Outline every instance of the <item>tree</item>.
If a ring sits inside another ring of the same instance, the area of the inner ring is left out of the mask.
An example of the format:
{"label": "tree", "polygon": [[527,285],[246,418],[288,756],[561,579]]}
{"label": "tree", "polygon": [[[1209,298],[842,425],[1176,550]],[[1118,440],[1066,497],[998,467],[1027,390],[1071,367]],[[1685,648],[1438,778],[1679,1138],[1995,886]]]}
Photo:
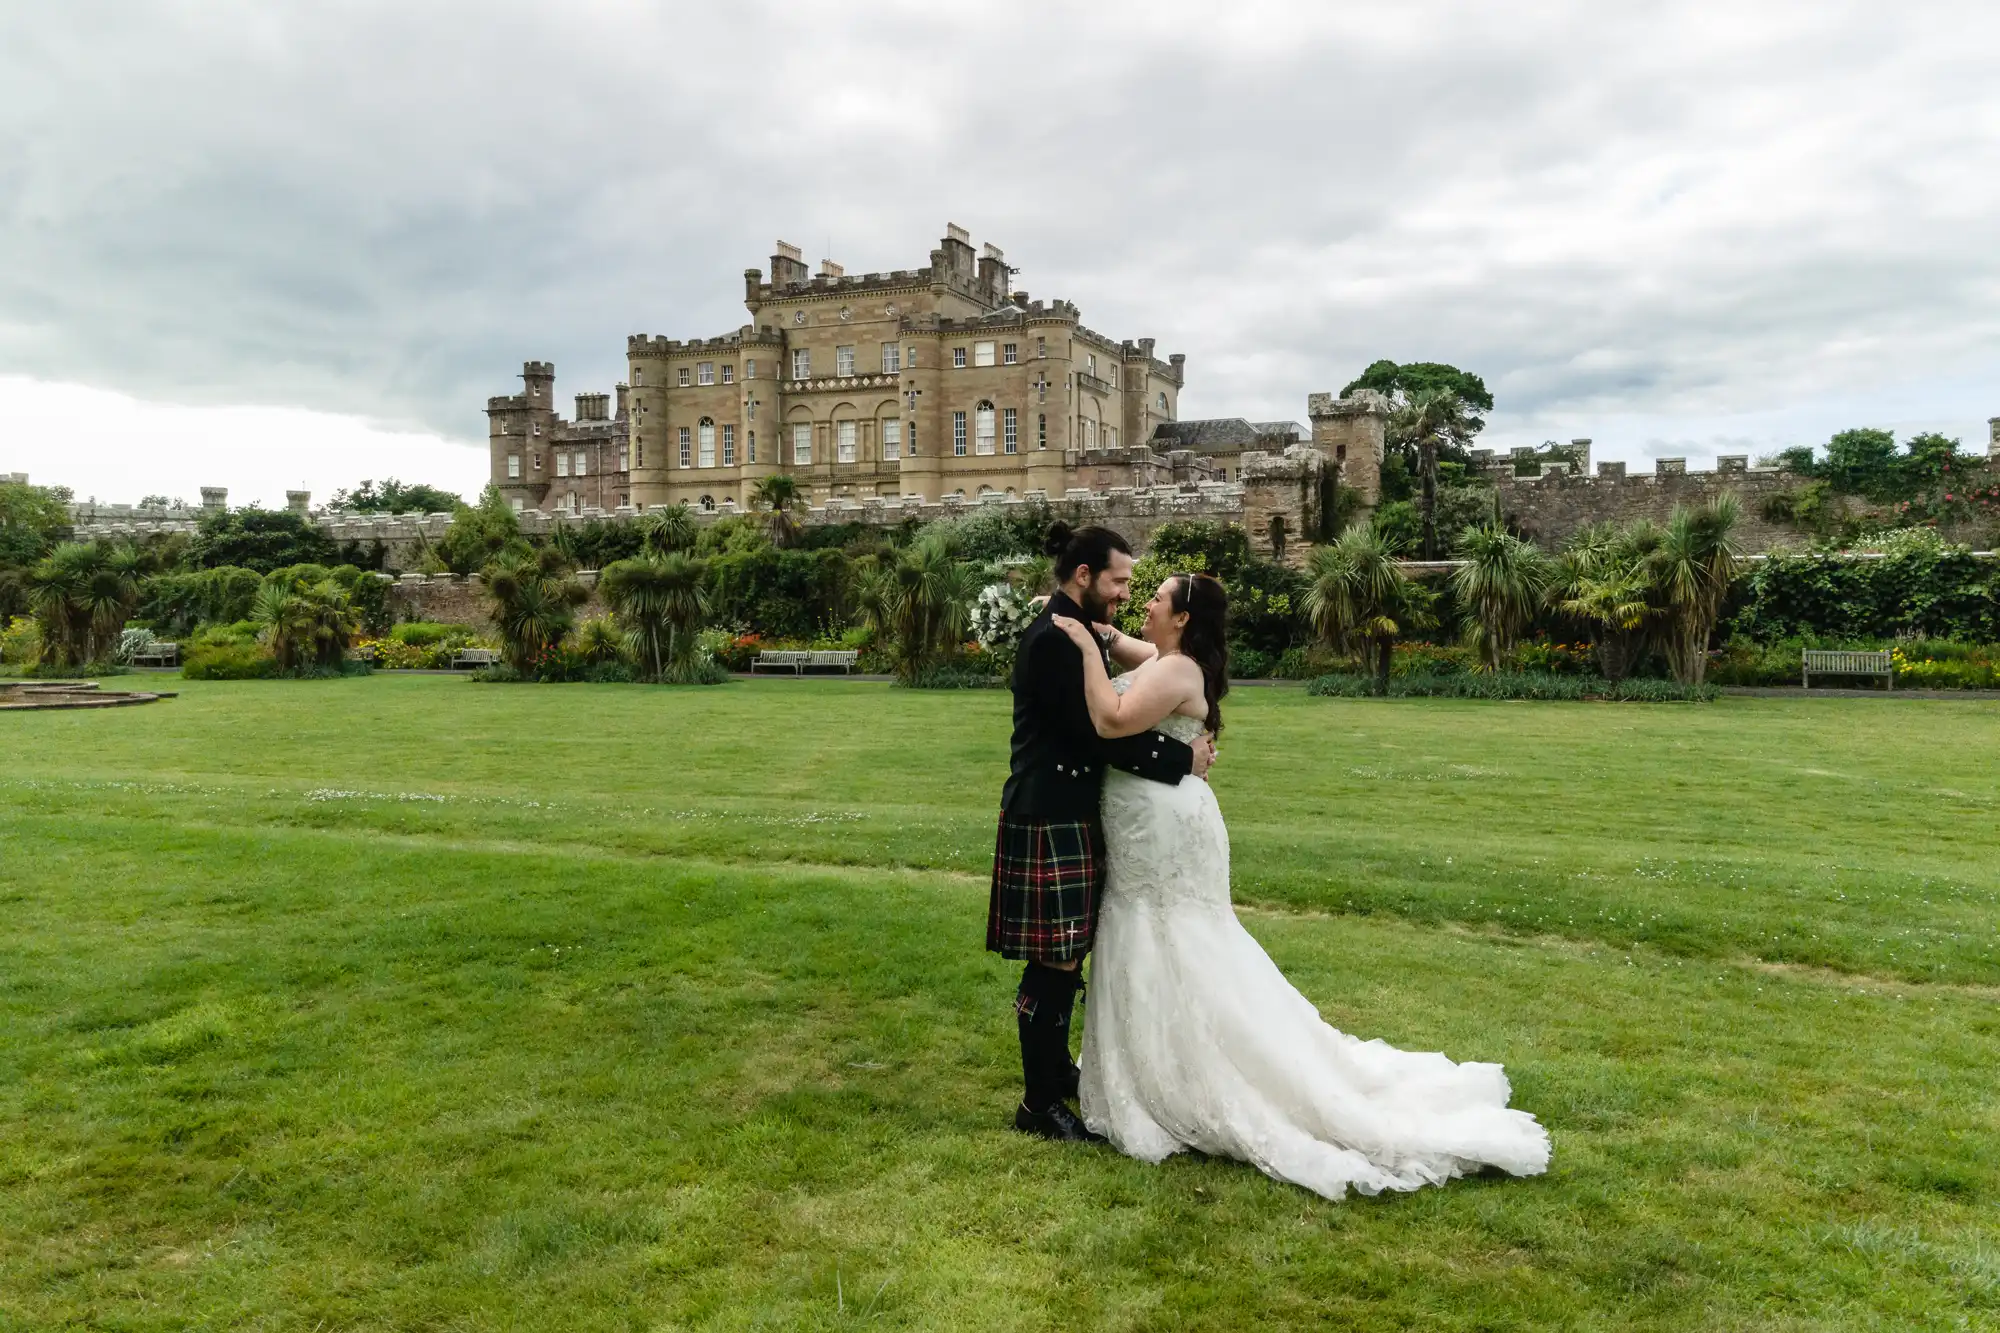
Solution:
{"label": "tree", "polygon": [[138,503],[138,508],[144,510],[174,511],[186,509],[185,502],[177,498],[159,494],[150,494],[142,497]]}
{"label": "tree", "polygon": [[572,577],[566,559],[551,546],[534,552],[510,551],[484,571],[484,580],[505,662],[526,674],[536,671],[547,654],[561,645],[575,626],[575,610],[588,599],[588,592]]}
{"label": "tree", "polygon": [[1647,560],[1660,543],[1660,529],[1648,520],[1640,520],[1621,530],[1610,524],[1593,525],[1576,534],[1555,562],[1548,597],[1556,610],[1587,626],[1600,672],[1611,682],[1622,681],[1641,656],[1649,629],[1665,612],[1657,603]]}
{"label": "tree", "polygon": [[72,536],[68,507],[71,495],[67,488],[35,486],[12,482],[0,482],[0,568],[27,568]]}
{"label": "tree", "polygon": [[1393,413],[1388,428],[1391,438],[1417,451],[1419,481],[1420,549],[1424,560],[1436,560],[1440,554],[1436,522],[1440,450],[1472,437],[1465,403],[1451,389],[1427,389],[1406,401]]}
{"label": "tree", "polygon": [[1665,603],[1664,644],[1671,674],[1683,684],[1700,684],[1704,680],[1708,647],[1737,570],[1738,554],[1731,537],[1741,515],[1740,500],[1732,493],[1724,493],[1696,508],[1677,506],[1661,531],[1658,546],[1648,555],[1647,568],[1654,588]]}
{"label": "tree", "polygon": [[297,673],[312,669],[339,671],[358,625],[348,594],[331,576],[307,583],[302,576],[267,578],[260,587],[252,606],[251,618],[260,628],[260,638],[271,650],[281,672]]}
{"label": "tree", "polygon": [[1444,363],[1410,363],[1399,365],[1391,360],[1378,360],[1367,367],[1358,378],[1342,388],[1343,397],[1361,388],[1377,390],[1392,400],[1406,402],[1429,392],[1448,392],[1456,395],[1468,410],[1465,421],[1469,434],[1477,434],[1484,426],[1484,420],[1473,413],[1493,411],[1494,402],[1481,377]]}
{"label": "tree", "polygon": [[531,548],[521,532],[518,516],[496,486],[490,485],[484,489],[476,506],[459,503],[454,509],[454,518],[432,552],[444,568],[455,574],[471,574],[504,557],[526,555]]}
{"label": "tree", "polygon": [[406,483],[392,477],[378,484],[366,479],[351,491],[343,489],[334,491],[329,508],[354,512],[417,513],[452,513],[465,502],[458,494],[420,483]]}
{"label": "tree", "polygon": [[964,641],[971,629],[971,607],[982,588],[978,567],[958,559],[954,548],[946,539],[927,536],[881,561],[864,577],[858,597],[865,624],[888,640],[897,676],[907,684]]}
{"label": "tree", "polygon": [[1455,591],[1468,616],[1466,640],[1478,649],[1487,668],[1496,670],[1511,657],[1520,634],[1531,624],[1552,580],[1550,563],[1540,548],[1493,525],[1468,526],[1460,540],[1458,554],[1465,562],[1451,575]]}
{"label": "tree", "polygon": [[799,529],[796,512],[802,505],[802,491],[796,478],[783,474],[774,474],[760,480],[753,489],[752,502],[768,512],[767,524],[770,540],[780,548],[789,547],[797,540]]}
{"label": "tree", "polygon": [[140,597],[140,557],[130,546],[108,547],[100,543],[62,542],[33,568],[28,577],[29,599],[41,628],[44,660],[65,668],[107,660]]}
{"label": "tree", "polygon": [[1308,584],[1304,601],[1305,614],[1322,642],[1345,652],[1360,647],[1365,662],[1373,666],[1376,695],[1386,695],[1393,645],[1398,638],[1434,623],[1435,594],[1412,580],[1402,571],[1389,547],[1369,525],[1358,522],[1349,526],[1336,541],[1314,550],[1308,564]]}
{"label": "tree", "polygon": [[308,563],[330,565],[337,561],[336,543],[305,516],[286,510],[247,509],[203,513],[197,533],[187,549],[185,560],[193,569],[238,566],[264,573],[283,567]]}
{"label": "tree", "polygon": [[700,528],[688,504],[680,503],[668,507],[649,510],[639,521],[638,526],[644,549],[656,555],[691,551],[699,540]]}
{"label": "tree", "polygon": [[700,634],[710,609],[705,589],[706,563],[680,550],[665,554],[651,554],[618,562],[604,569],[598,586],[626,637],[626,644],[645,679],[696,684]]}

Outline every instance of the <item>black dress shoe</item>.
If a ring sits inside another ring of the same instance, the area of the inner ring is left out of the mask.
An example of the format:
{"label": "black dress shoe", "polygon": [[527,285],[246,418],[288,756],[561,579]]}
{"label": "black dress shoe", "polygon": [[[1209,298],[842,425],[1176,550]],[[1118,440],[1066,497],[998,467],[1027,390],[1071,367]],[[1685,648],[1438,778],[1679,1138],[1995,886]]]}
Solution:
{"label": "black dress shoe", "polygon": [[1105,1142],[1104,1137],[1089,1130],[1067,1104],[1059,1101],[1040,1112],[1030,1111],[1024,1103],[1017,1108],[1014,1125],[1017,1130],[1058,1142]]}

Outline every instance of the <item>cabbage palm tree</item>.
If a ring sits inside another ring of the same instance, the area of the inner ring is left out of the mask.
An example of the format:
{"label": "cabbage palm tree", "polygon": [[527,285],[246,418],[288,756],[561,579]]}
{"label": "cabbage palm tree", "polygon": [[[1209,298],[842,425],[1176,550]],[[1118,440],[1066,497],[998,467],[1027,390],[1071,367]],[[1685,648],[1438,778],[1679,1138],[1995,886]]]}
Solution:
{"label": "cabbage palm tree", "polygon": [[796,512],[802,503],[802,490],[796,478],[783,474],[773,474],[760,480],[752,490],[753,503],[767,510],[767,528],[772,544],[781,547],[789,547],[796,541],[799,530]]}
{"label": "cabbage palm tree", "polygon": [[575,609],[588,599],[588,593],[571,575],[565,558],[553,548],[545,547],[531,554],[516,554],[486,568],[484,578],[496,628],[501,641],[503,661],[523,672],[533,672],[546,654],[561,645],[575,626]]}
{"label": "cabbage palm tree", "polygon": [[1424,560],[1438,559],[1441,549],[1436,530],[1439,449],[1442,444],[1468,435],[1467,407],[1455,392],[1447,389],[1434,389],[1417,394],[1393,414],[1388,429],[1401,441],[1415,445],[1419,462],[1421,537],[1421,553]]}
{"label": "cabbage palm tree", "polygon": [[625,640],[644,678],[651,680],[692,681],[699,651],[699,636],[709,609],[704,583],[707,563],[681,551],[614,562],[604,570],[600,583],[601,592],[625,634]]}
{"label": "cabbage palm tree", "polygon": [[1653,580],[1649,558],[1661,543],[1661,529],[1643,518],[1623,528],[1609,523],[1593,524],[1575,534],[1555,561],[1548,596],[1552,608],[1582,625],[1591,638],[1599,670],[1609,681],[1621,681],[1644,654],[1649,636],[1663,618],[1665,608]]}
{"label": "cabbage palm tree", "polygon": [[45,658],[62,667],[71,667],[108,658],[139,599],[140,555],[130,547],[109,547],[96,543],[62,542],[32,568],[27,579],[29,600],[42,627]]}
{"label": "cabbage palm tree", "polygon": [[1651,582],[1666,604],[1663,639],[1670,670],[1679,682],[1700,684],[1705,676],[1708,648],[1740,560],[1733,539],[1733,532],[1741,517],[1741,505],[1736,495],[1725,493],[1697,507],[1676,506],[1647,562]]}
{"label": "cabbage palm tree", "polygon": [[637,527],[646,551],[660,555],[693,550],[699,536],[699,527],[688,504],[680,503],[666,508],[649,510],[639,521]]}
{"label": "cabbage palm tree", "polygon": [[1533,621],[1554,575],[1548,559],[1536,545],[1490,524],[1465,528],[1457,552],[1464,561],[1451,575],[1455,591],[1468,614],[1467,641],[1478,649],[1487,669],[1498,669],[1512,654],[1519,636]]}
{"label": "cabbage palm tree", "polygon": [[1350,525],[1337,540],[1314,550],[1308,562],[1308,585],[1304,600],[1304,612],[1323,643],[1344,651],[1360,648],[1365,663],[1373,668],[1376,695],[1386,695],[1393,644],[1399,637],[1432,624],[1435,595],[1406,576],[1386,541],[1365,521]]}
{"label": "cabbage palm tree", "polygon": [[965,640],[970,630],[972,604],[983,586],[978,566],[959,560],[949,541],[929,536],[890,556],[863,579],[857,598],[866,625],[889,642],[897,676],[907,684]]}
{"label": "cabbage palm tree", "polygon": [[268,580],[260,586],[252,605],[251,619],[260,626],[260,636],[276,658],[281,671],[296,672],[308,667],[338,669],[345,656],[358,623],[347,592],[329,578],[301,587],[282,580]]}

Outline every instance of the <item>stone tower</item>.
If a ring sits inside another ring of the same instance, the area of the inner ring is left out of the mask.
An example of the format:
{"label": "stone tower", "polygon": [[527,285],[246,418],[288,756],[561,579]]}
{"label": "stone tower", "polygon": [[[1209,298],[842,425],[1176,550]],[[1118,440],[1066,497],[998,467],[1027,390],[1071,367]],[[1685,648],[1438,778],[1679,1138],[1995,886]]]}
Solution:
{"label": "stone tower", "polygon": [[1342,489],[1356,496],[1361,511],[1372,511],[1380,501],[1380,470],[1383,461],[1390,408],[1387,398],[1377,391],[1362,388],[1349,397],[1336,398],[1332,393],[1312,393],[1307,400],[1313,445],[1336,471]]}

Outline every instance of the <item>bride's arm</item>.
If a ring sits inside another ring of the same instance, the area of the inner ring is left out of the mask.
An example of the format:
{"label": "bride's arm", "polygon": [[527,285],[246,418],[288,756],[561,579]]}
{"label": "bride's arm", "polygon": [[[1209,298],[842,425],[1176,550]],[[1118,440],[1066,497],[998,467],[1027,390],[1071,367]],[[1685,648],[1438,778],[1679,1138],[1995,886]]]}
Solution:
{"label": "bride's arm", "polygon": [[1103,738],[1128,737],[1156,726],[1188,700],[1191,682],[1195,690],[1201,690],[1200,669],[1185,657],[1158,663],[1138,677],[1122,695],[1114,690],[1093,636],[1081,622],[1059,615],[1051,620],[1077,643],[1082,654],[1085,697],[1096,732]]}
{"label": "bride's arm", "polygon": [[1092,628],[1108,631],[1111,637],[1107,640],[1107,648],[1113,660],[1123,668],[1130,670],[1157,657],[1157,648],[1149,642],[1126,635],[1111,624]]}

